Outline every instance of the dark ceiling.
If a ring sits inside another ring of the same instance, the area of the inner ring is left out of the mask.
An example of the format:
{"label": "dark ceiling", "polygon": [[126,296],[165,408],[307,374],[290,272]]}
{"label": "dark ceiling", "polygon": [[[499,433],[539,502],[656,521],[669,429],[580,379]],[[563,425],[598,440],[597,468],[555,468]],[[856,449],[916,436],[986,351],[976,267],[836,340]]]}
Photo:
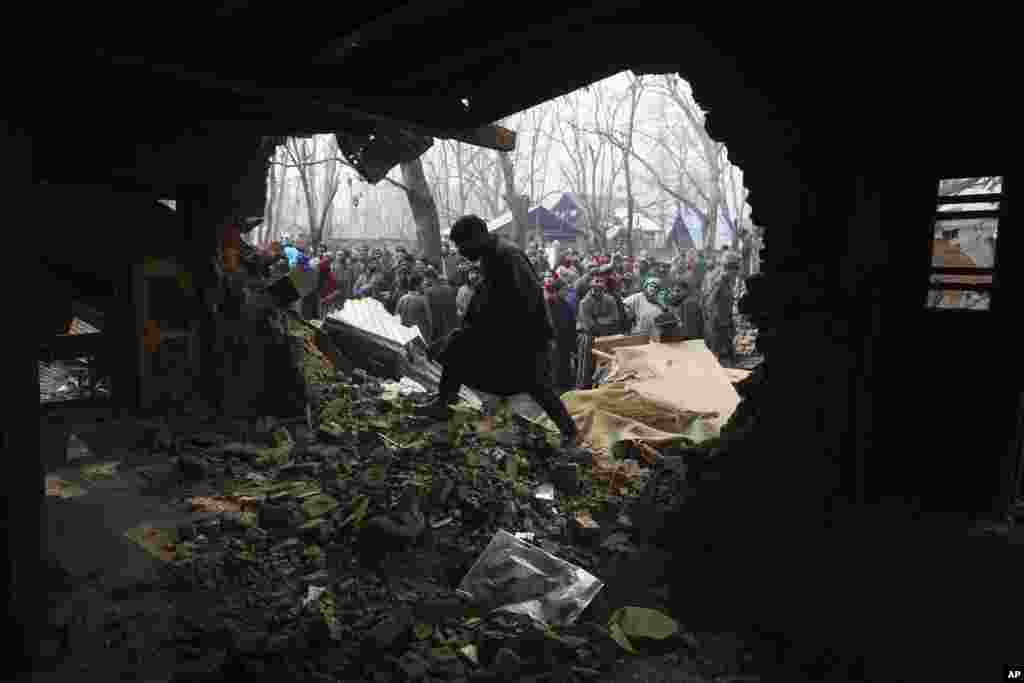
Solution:
{"label": "dark ceiling", "polygon": [[[732,144],[745,127],[724,119],[744,117],[754,132],[771,123],[783,139],[815,128],[830,139],[830,154],[869,156],[873,144],[884,154],[885,144],[868,131],[924,136],[918,108],[933,99],[932,113],[952,115],[964,86],[976,93],[997,92],[1003,73],[990,68],[1009,47],[988,29],[976,70],[974,57],[943,56],[943,41],[934,39],[935,30],[884,24],[845,16],[745,9],[707,21],[688,6],[626,2],[498,4],[415,0],[411,2],[285,4],[277,2],[179,3],[158,14],[146,3],[91,3],[52,11],[55,15],[31,25],[32,49],[19,57],[32,68],[11,69],[10,118],[43,135],[65,155],[67,142],[88,147],[84,155],[97,165],[133,155],[118,145],[174,143],[187,130],[221,123],[269,136],[334,131],[354,114],[367,114],[438,131],[468,129],[493,122],[628,68],[679,72],[693,83],[698,99],[711,109],[711,134]],[[766,142],[765,154],[787,154],[788,140]],[[744,92],[743,112],[723,113]],[[992,116],[1007,116],[1008,108],[992,107]],[[961,39],[957,55],[973,45]],[[763,151],[747,147],[747,157]]]}

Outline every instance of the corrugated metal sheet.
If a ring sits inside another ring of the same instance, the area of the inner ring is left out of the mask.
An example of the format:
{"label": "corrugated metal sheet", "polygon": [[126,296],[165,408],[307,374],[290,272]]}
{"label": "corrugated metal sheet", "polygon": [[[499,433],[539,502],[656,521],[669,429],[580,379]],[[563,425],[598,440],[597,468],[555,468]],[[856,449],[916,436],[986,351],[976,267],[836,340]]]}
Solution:
{"label": "corrugated metal sheet", "polygon": [[423,339],[418,326],[409,327],[402,325],[399,316],[389,314],[380,301],[370,298],[346,300],[342,311],[328,314],[329,317],[374,334],[404,346],[410,343],[418,337]]}

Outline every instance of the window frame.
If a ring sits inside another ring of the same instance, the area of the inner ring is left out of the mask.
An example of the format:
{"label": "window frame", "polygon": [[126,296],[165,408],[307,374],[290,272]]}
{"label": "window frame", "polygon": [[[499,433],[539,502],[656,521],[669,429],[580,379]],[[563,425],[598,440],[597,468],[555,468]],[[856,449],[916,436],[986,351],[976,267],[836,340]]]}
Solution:
{"label": "window frame", "polygon": [[[1008,215],[1008,180],[1006,175],[944,175],[933,178],[931,196],[928,241],[928,256],[927,279],[925,284],[924,309],[930,313],[975,314],[992,313],[997,309],[1000,289],[999,274],[1000,240],[996,237],[993,263],[992,267],[937,267],[933,265],[934,256],[936,223],[940,220],[968,220],[974,218],[995,218],[997,222],[996,232],[1006,222]],[[937,192],[943,179],[996,177],[1001,178],[1001,192],[995,193],[941,196]],[[988,309],[944,308],[930,305],[934,293],[959,292],[984,292],[989,294],[989,304]],[[962,283],[934,284],[931,279],[935,276],[991,276],[991,283],[980,284]],[[944,205],[988,203],[997,203],[996,209],[953,212],[939,210]]]}

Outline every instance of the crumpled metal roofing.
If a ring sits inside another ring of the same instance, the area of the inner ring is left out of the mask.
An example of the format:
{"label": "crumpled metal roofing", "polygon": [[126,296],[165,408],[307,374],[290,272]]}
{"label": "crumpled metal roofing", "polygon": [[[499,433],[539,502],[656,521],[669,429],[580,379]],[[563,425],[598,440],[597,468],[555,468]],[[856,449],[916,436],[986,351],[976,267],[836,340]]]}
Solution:
{"label": "crumpled metal roofing", "polygon": [[380,301],[372,298],[347,299],[342,310],[328,314],[328,317],[345,323],[405,346],[417,338],[424,339],[417,325],[410,327],[402,325],[400,318],[396,315],[389,314]]}

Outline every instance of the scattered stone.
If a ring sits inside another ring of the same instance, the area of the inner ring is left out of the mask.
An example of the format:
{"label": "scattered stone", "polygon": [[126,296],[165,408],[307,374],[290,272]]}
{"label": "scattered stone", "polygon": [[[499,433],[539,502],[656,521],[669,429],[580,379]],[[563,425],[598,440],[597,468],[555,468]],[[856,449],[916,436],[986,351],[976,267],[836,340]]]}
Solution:
{"label": "scattered stone", "polygon": [[250,655],[259,655],[263,653],[267,647],[268,635],[266,632],[258,631],[232,631],[234,649],[240,653]]}
{"label": "scattered stone", "polygon": [[213,432],[199,432],[191,436],[191,442],[198,445],[203,446],[223,445],[226,441],[226,437],[221,434]]}
{"label": "scattered stone", "polygon": [[185,522],[178,525],[176,529],[178,538],[182,541],[193,541],[196,537],[196,529],[194,524],[190,522]]}
{"label": "scattered stone", "polygon": [[204,459],[194,456],[185,455],[179,458],[178,465],[184,478],[189,481],[201,481],[206,479],[209,473],[209,465]]}
{"label": "scattered stone", "polygon": [[319,476],[321,468],[320,462],[304,462],[302,463],[291,463],[280,468],[277,479],[284,480],[313,479]]}
{"label": "scattered stone", "polygon": [[412,681],[420,679],[428,673],[430,666],[428,662],[417,654],[410,651],[404,654],[398,661],[399,666],[405,674],[408,680]]}
{"label": "scattered stone", "polygon": [[325,516],[329,514],[340,506],[339,502],[331,496],[323,494],[318,494],[308,498],[303,502],[302,507],[306,519],[312,519]]}
{"label": "scattered stone", "polygon": [[473,609],[469,603],[457,597],[443,598],[422,601],[415,606],[415,614],[418,620],[434,624],[440,623],[448,619],[461,618],[467,615]]}
{"label": "scattered stone", "polygon": [[329,571],[322,569],[301,578],[302,582],[307,586],[327,586],[330,580]]}
{"label": "scattered stone", "polygon": [[445,476],[440,476],[433,479],[432,483],[431,500],[432,507],[443,507],[455,489],[455,484],[451,479]]}
{"label": "scattered stone", "polygon": [[601,544],[602,548],[615,552],[623,552],[628,553],[637,551],[637,548],[631,543],[629,535],[623,532],[616,532],[609,535]]}
{"label": "scattered stone", "polygon": [[570,538],[570,542],[580,543],[582,545],[591,546],[600,538],[601,527],[588,512],[578,512],[571,518],[569,527]]}
{"label": "scattered stone", "polygon": [[412,627],[414,619],[413,610],[408,608],[402,608],[392,612],[367,634],[366,641],[372,646],[380,650],[388,650],[404,644],[401,640],[408,635]]}
{"label": "scattered stone", "polygon": [[500,648],[496,654],[491,669],[506,681],[513,681],[517,680],[523,668],[523,664],[522,660],[515,652],[508,648]]}
{"label": "scattered stone", "polygon": [[303,521],[302,513],[293,507],[286,504],[280,504],[264,503],[259,507],[258,520],[259,526],[265,529],[284,529],[297,528]]}
{"label": "scattered stone", "polygon": [[234,511],[228,511],[221,514],[221,529],[226,533],[230,533],[243,532],[247,531],[250,525],[245,519],[242,513]]}
{"label": "scattered stone", "polygon": [[579,465],[575,463],[564,463],[557,466],[553,471],[551,476],[554,484],[563,494],[573,496],[578,495],[580,489],[579,472]]}

